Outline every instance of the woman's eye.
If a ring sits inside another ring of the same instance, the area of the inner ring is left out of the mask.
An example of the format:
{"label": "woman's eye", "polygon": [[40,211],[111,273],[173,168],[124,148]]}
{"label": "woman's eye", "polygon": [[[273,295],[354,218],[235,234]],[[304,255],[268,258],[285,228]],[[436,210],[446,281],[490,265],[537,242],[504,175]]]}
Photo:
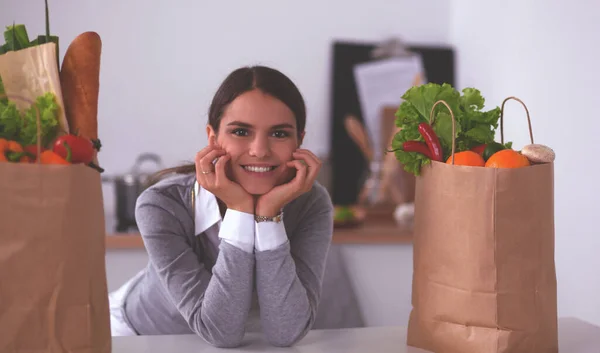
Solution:
{"label": "woman's eye", "polygon": [[274,137],[279,138],[285,138],[289,136],[289,133],[285,131],[276,131],[273,133]]}
{"label": "woman's eye", "polygon": [[241,128],[237,128],[232,131],[232,135],[233,134],[237,136],[246,136],[248,135],[248,131],[245,129]]}

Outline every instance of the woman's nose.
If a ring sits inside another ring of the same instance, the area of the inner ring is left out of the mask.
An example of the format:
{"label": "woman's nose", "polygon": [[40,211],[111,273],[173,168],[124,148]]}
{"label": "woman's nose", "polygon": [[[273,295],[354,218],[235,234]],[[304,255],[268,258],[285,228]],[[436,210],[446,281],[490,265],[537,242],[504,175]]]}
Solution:
{"label": "woman's nose", "polygon": [[268,138],[264,137],[258,137],[254,138],[250,146],[250,155],[251,155],[258,158],[264,158],[269,156],[270,154],[270,147]]}

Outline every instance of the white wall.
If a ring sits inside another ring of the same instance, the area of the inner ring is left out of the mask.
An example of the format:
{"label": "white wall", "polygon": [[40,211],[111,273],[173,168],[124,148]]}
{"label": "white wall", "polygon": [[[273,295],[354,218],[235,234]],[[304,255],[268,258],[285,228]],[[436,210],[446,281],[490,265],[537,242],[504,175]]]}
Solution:
{"label": "white wall", "polygon": [[[209,103],[218,86],[228,73],[239,66],[254,64],[266,64],[280,69],[294,80],[305,97],[308,113],[306,146],[323,158],[329,153],[330,91],[331,44],[335,40],[377,41],[400,35],[410,42],[427,43],[448,43],[450,0],[431,0],[426,2],[374,0],[368,1],[346,1],[342,0],[289,2],[273,0],[213,2],[202,1],[84,0],[50,0],[51,31],[60,37],[60,56],[63,57],[69,43],[79,34],[86,31],[98,31],[103,41],[99,111],[99,136],[104,146],[98,160],[108,176],[128,172],[139,154],[145,152],[157,152],[168,166],[193,160],[196,151],[206,144],[205,127]],[[44,33],[44,9],[42,1],[1,0],[0,24],[24,23],[31,36]],[[109,183],[104,188],[106,209],[109,217],[114,215],[114,191]]]}
{"label": "white wall", "polygon": [[[448,41],[449,0],[436,0],[424,2],[375,0],[365,1],[312,1],[290,2],[273,0],[216,2],[181,0],[171,2],[134,0],[125,1],[51,0],[51,31],[60,37],[62,58],[68,44],[79,33],[90,30],[99,32],[103,41],[99,119],[100,137],[104,146],[99,158],[108,173],[121,173],[128,170],[139,152],[157,151],[169,165],[193,159],[194,153],[205,144],[205,122],[209,103],[217,87],[229,72],[238,66],[260,63],[280,68],[295,81],[305,96],[308,108],[306,147],[321,155],[328,153],[329,117],[330,46],[334,39],[379,41],[400,34],[408,40],[423,43],[444,43]],[[0,24],[25,23],[31,34],[44,33],[43,1],[2,0]]]}
{"label": "white wall", "polygon": [[[400,35],[407,41],[422,44],[445,44],[449,41],[450,0],[434,0],[419,2],[409,0],[393,1],[382,0],[356,1],[339,0],[290,2],[273,0],[216,2],[181,0],[172,2],[132,0],[126,1],[50,0],[51,31],[60,37],[60,57],[64,55],[68,44],[80,33],[90,30],[98,32],[103,40],[99,118],[99,133],[104,146],[99,158],[108,176],[127,172],[139,153],[150,151],[159,153],[168,166],[191,158],[206,142],[204,128],[209,101],[218,85],[230,71],[239,66],[259,63],[271,65],[282,70],[296,82],[304,95],[308,106],[307,138],[304,145],[323,157],[328,154],[331,45],[334,40],[377,41]],[[347,246],[344,250],[368,325],[405,324],[409,313],[412,264],[411,246]],[[44,32],[43,1],[0,0],[0,24],[22,23],[27,25],[30,35],[36,35]],[[147,257],[143,250],[117,251],[107,252],[107,268],[110,290],[114,289],[145,265]],[[110,218],[114,207],[113,190],[108,184],[105,189],[105,207]]]}
{"label": "white wall", "polygon": [[[458,54],[459,87],[473,86],[481,89],[487,100],[487,104],[499,106],[505,97],[514,95],[525,101],[531,114],[535,142],[549,145],[556,151],[555,190],[556,255],[558,284],[559,316],[577,316],[600,325],[600,255],[600,235],[598,219],[600,188],[597,181],[600,171],[597,161],[600,154],[598,139],[600,120],[597,113],[598,95],[597,84],[600,80],[600,45],[598,41],[600,5],[597,1],[559,1],[509,0],[501,1],[453,0],[451,21],[451,41],[456,47]],[[515,142],[515,147],[528,143],[526,116],[522,107],[516,101],[510,101],[506,107],[505,137]]]}

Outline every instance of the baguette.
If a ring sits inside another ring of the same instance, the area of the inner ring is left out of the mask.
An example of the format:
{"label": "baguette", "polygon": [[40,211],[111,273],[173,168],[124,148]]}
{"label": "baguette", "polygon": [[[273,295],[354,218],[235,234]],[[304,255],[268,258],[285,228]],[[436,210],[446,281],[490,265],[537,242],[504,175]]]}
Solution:
{"label": "baguette", "polygon": [[66,115],[69,126],[70,133],[77,133],[81,136],[94,140],[98,140],[98,116],[99,81],[102,44],[100,36],[94,32],[86,32],[79,35],[72,41],[67,50],[60,71],[60,79]]}

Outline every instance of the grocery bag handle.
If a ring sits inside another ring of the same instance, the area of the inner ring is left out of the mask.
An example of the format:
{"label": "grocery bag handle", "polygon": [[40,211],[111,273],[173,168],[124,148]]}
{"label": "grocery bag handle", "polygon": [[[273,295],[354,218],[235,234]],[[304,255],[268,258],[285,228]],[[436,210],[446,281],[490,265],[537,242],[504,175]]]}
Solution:
{"label": "grocery bag handle", "polygon": [[504,108],[505,104],[507,101],[512,99],[517,101],[521,103],[523,106],[526,112],[530,137],[531,143],[533,145],[534,141],[531,122],[530,115],[527,107],[523,101],[516,97],[512,96],[509,97],[505,98],[501,105],[500,122],[501,143],[504,144],[503,121],[504,123],[503,115],[504,117]]}
{"label": "grocery bag handle", "polygon": [[456,127],[455,126],[455,117],[450,107],[445,101],[441,100],[435,102],[432,107],[430,112],[430,116],[429,123],[431,126],[433,124],[434,116],[434,111],[435,107],[439,104],[442,104],[446,106],[450,113],[452,120],[452,149],[451,153],[452,159],[452,165],[454,165],[455,145],[456,132],[455,131]]}
{"label": "grocery bag handle", "polygon": [[41,154],[41,132],[40,111],[33,101],[27,98],[21,96],[15,95],[0,94],[0,99],[5,98],[10,99],[14,99],[22,101],[28,103],[32,106],[35,107],[36,113],[37,141],[36,146],[38,159],[37,157],[37,164],[41,163],[41,159],[39,157]]}

